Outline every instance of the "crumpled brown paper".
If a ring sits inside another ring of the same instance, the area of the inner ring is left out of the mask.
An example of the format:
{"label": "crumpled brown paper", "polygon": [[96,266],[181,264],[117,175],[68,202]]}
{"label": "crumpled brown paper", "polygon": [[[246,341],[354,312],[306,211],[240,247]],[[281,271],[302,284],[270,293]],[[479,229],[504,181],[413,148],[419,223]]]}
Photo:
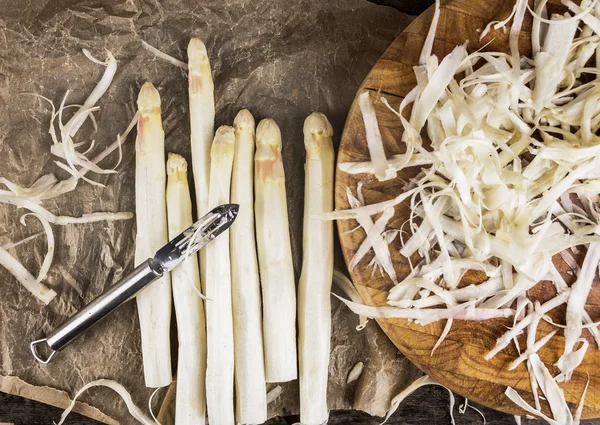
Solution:
{"label": "crumpled brown paper", "polygon": [[[108,48],[118,60],[119,67],[111,88],[99,103],[101,109],[96,115],[100,128],[95,135],[87,123],[78,136],[78,141],[95,139],[100,149],[115,140],[116,134],[123,131],[134,113],[138,90],[145,80],[153,81],[161,93],[167,151],[179,152],[190,159],[186,72],[152,56],[141,47],[141,39],[184,61],[188,39],[194,35],[205,40],[212,63],[216,94],[217,125],[230,124],[239,109],[246,107],[259,119],[272,116],[282,129],[295,271],[300,272],[304,150],[302,135],[302,120],[313,111],[325,112],[333,125],[338,143],[346,115],[359,84],[380,55],[411,19],[391,8],[373,5],[364,0],[270,0],[258,2],[247,0],[127,0],[52,0],[17,2],[0,0],[0,175],[27,187],[43,174],[51,171],[61,178],[67,177],[53,162],[47,130],[51,112],[47,103],[21,93],[37,93],[51,98],[57,106],[66,90],[71,90],[67,103],[82,102],[101,76],[104,68],[88,60],[80,50],[85,47],[101,59]],[[131,391],[134,403],[145,407],[151,391],[143,386],[138,321],[134,303],[130,302],[56,356],[48,366],[35,363],[29,351],[29,342],[48,332],[104,291],[133,267],[135,221],[55,226],[56,255],[46,283],[59,294],[54,301],[45,307],[14,280],[6,270],[0,268],[0,389],[32,398],[31,385],[37,387],[36,398],[57,405],[52,388],[73,393],[94,378],[115,379]],[[357,408],[381,415],[391,396],[416,372],[372,322],[362,333],[354,330],[358,318],[334,301],[329,394],[329,408]],[[116,175],[93,176],[104,188],[81,182],[75,191],[44,203],[45,207],[56,214],[73,215],[97,211],[134,211],[134,151],[132,134],[123,147],[123,160]],[[18,221],[23,212],[0,203],[0,245],[23,238],[41,230],[33,218],[25,228]],[[108,389],[92,389],[81,399],[123,425],[134,422],[117,396]],[[39,269],[45,252],[44,237],[10,251],[35,275]],[[268,407],[270,416],[298,412],[298,388],[295,382],[283,385],[283,394]],[[366,363],[362,378],[349,386],[345,384],[348,372],[358,360]],[[118,160],[114,154],[101,164],[110,167]],[[338,266],[344,264],[338,252]]]}

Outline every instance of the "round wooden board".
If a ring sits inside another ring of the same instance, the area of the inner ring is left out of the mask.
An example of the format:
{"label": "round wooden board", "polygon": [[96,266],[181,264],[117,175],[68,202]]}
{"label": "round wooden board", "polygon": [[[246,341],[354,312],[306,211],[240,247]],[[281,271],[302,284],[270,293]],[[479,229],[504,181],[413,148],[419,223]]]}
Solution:
{"label": "round wooden board", "polygon": [[[517,389],[524,399],[532,403],[529,375],[524,364],[513,371],[507,371],[507,365],[518,356],[513,344],[490,361],[485,361],[484,356],[494,345],[496,340],[512,324],[512,320],[498,320],[483,322],[455,321],[451,332],[433,356],[431,351],[445,324],[441,322],[423,327],[403,320],[377,320],[381,327],[402,353],[425,372],[455,392],[481,404],[511,414],[525,414],[503,394],[507,386]],[[490,42],[484,50],[507,51],[508,31],[497,30],[480,42],[479,33],[489,21],[507,18],[515,0],[501,0],[494,2],[482,0],[451,0],[442,5],[433,53],[441,59],[456,46],[468,42],[469,51],[473,51]],[[416,82],[412,67],[416,64],[433,15],[433,7],[420,16],[396,39],[379,60],[363,83],[358,93],[368,90],[382,94],[395,108]],[[592,342],[584,362],[579,366],[570,382],[560,385],[574,413],[589,375],[590,382],[583,418],[600,417],[600,352]],[[403,181],[417,173],[416,169],[403,170],[395,180],[380,182],[368,175],[350,175],[338,170],[336,176],[336,209],[349,209],[346,193],[348,187],[355,193],[359,181],[364,182],[363,193],[368,204],[392,198],[401,192]],[[369,160],[361,112],[355,99],[348,116],[342,138],[337,163]],[[390,279],[372,271],[368,264],[372,257],[372,251],[350,274],[366,305],[386,306],[387,293],[392,286]],[[400,122],[381,102],[374,102],[387,155],[403,153]],[[357,225],[354,220],[342,220],[337,223],[344,257],[347,265],[366,235],[362,230],[346,233]],[[538,353],[552,373],[559,373],[553,366],[562,352],[564,341],[561,333]],[[399,240],[389,246],[399,279],[405,277],[410,270],[406,259],[399,254]],[[600,317],[600,285],[596,281],[586,307],[595,321]],[[388,227],[399,229],[408,217],[409,209],[404,205],[398,208]],[[553,287],[541,282],[530,294],[542,300],[553,296]],[[522,31],[520,47],[526,55],[530,45],[530,25],[526,22]],[[554,329],[543,320],[538,330],[538,338]],[[554,312],[556,319],[564,321],[564,306]],[[557,262],[557,266],[566,274],[566,266]],[[550,413],[543,402],[545,412]]]}

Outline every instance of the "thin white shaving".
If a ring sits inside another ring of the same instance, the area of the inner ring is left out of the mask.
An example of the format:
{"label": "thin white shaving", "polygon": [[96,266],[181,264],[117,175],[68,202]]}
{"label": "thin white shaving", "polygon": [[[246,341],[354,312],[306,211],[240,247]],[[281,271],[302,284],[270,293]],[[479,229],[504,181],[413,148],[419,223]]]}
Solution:
{"label": "thin white shaving", "polygon": [[432,50],[440,14],[440,0],[435,0],[435,6],[434,13],[430,27],[428,31],[427,36],[423,45],[419,60],[419,65],[425,65],[432,54]]}
{"label": "thin white shaving", "polygon": [[369,306],[353,302],[342,298],[334,294],[339,299],[357,314],[366,316],[372,318],[400,318],[413,320],[422,325],[427,325],[438,321],[452,318],[458,320],[487,320],[497,318],[506,318],[514,315],[514,310],[510,309],[496,309],[476,308],[465,306],[458,306],[450,308],[438,309],[425,309],[421,310],[413,309],[406,309],[395,307],[377,307]]}
{"label": "thin white shaving", "polygon": [[571,294],[567,303],[567,308],[566,319],[567,325],[564,333],[565,337],[565,345],[564,352],[558,363],[559,367],[564,375],[565,380],[569,380],[575,368],[578,366],[582,359],[582,357],[579,362],[567,361],[567,359],[573,352],[576,342],[581,337],[583,322],[583,313],[585,309],[585,304],[587,299],[597,272],[600,261],[600,244],[596,243],[591,243],[588,248],[581,270],[576,281],[571,287]]}
{"label": "thin white shaving", "polygon": [[505,393],[507,397],[524,410],[533,415],[541,418],[551,425],[574,425],[579,423],[581,413],[580,409],[583,404],[587,389],[587,385],[582,394],[580,404],[574,417],[570,411],[563,392],[537,354],[533,354],[530,359],[533,374],[538,385],[549,405],[552,413],[552,418],[545,415],[539,408],[535,408],[526,403],[520,395],[512,388],[508,387]]}
{"label": "thin white shaving", "polygon": [[425,89],[420,93],[418,102],[415,103],[411,115],[410,124],[418,134],[421,130],[431,112],[444,92],[460,66],[467,55],[466,49],[466,45],[458,46],[447,56],[442,61],[439,66],[435,71]]}
{"label": "thin white shaving", "polygon": [[385,152],[377,118],[370,92],[366,91],[359,96],[359,105],[362,115],[365,128],[366,139],[369,152],[373,165],[375,177],[380,181],[392,179],[396,176],[396,171],[393,167],[389,167]]}
{"label": "thin white shaving", "polygon": [[[398,171],[405,168],[427,165],[431,165],[432,161],[431,159],[426,157],[421,154],[413,154],[408,162],[407,162],[404,154],[400,154],[394,155],[388,160],[388,168]],[[349,174],[375,174],[375,169],[372,161],[365,161],[363,162],[351,162],[339,163],[338,167],[340,170]]]}
{"label": "thin white shaving", "polygon": [[145,49],[157,57],[185,70],[189,69],[188,68],[188,64],[167,54],[152,46],[146,42],[142,40],[142,44]]}
{"label": "thin white shaving", "polygon": [[374,224],[369,228],[365,229],[366,233],[366,237],[357,250],[349,265],[349,270],[352,271],[371,248],[374,247],[376,241],[383,241],[382,235],[389,221],[394,213],[394,208],[386,208],[383,212],[380,218],[376,220]]}
{"label": "thin white shaving", "polygon": [[266,397],[267,404],[269,404],[276,400],[283,392],[282,386],[278,385],[277,386],[271,389],[267,394],[267,399]]}
{"label": "thin white shaving", "polygon": [[85,56],[91,61],[99,65],[106,66],[109,64],[105,61],[102,61],[93,56],[89,50],[84,48],[83,47],[82,51]]}
{"label": "thin white shaving", "polygon": [[[348,277],[339,270],[334,268],[333,275],[333,282],[338,288],[342,290],[347,297],[354,302],[361,304],[363,303],[362,298]],[[359,315],[359,324],[355,329],[359,331],[365,328],[368,322],[369,318],[363,315]]]}
{"label": "thin white shaving", "polygon": [[[381,233],[381,237],[375,237],[371,239],[373,249],[375,256],[373,259],[376,265],[381,267],[394,283],[397,283],[397,278],[391,258],[390,251],[388,245],[393,242],[395,236],[391,235],[388,230],[384,232],[382,228]],[[368,235],[373,233],[374,224],[370,216],[366,215],[362,215],[356,218],[358,224]],[[349,204],[353,208],[358,208],[364,205],[364,200],[360,186],[357,190],[357,195],[355,198],[349,190],[347,190],[347,196]],[[362,255],[357,252],[352,262],[361,260]]]}
{"label": "thin white shaving", "polygon": [[84,214],[78,217],[64,216],[57,216],[47,210],[41,206],[31,201],[10,195],[0,195],[0,203],[5,203],[13,205],[19,208],[24,208],[34,213],[37,213],[42,219],[54,224],[63,225],[81,223],[90,223],[98,221],[126,220],[132,218],[133,214],[129,212],[120,212],[116,213],[104,212],[99,212]]}
{"label": "thin white shaving", "polygon": [[[133,215],[129,213],[112,213],[96,212],[76,217],[55,215],[42,206],[43,201],[71,191],[76,187],[79,180],[82,179],[100,187],[104,185],[84,177],[88,171],[103,174],[115,173],[114,169],[103,169],[95,164],[117,148],[119,152],[118,166],[122,158],[121,143],[137,121],[137,114],[123,136],[118,135],[115,143],[91,160],[86,157],[95,147],[95,140],[75,142],[73,138],[87,118],[91,119],[95,131],[98,127],[92,112],[99,109],[96,104],[108,89],[117,71],[117,63],[112,53],[107,50],[107,61],[102,62],[92,56],[85,48],[83,54],[93,62],[106,67],[101,79],[82,105],[65,105],[69,92],[66,92],[57,111],[51,100],[41,95],[26,93],[49,103],[52,110],[48,132],[52,141],[51,153],[63,159],[66,163],[56,161],[57,165],[72,175],[68,180],[58,181],[53,174],[45,174],[37,180],[28,188],[24,188],[0,176],[0,183],[9,190],[0,190],[0,203],[5,203],[30,211],[21,217],[21,224],[25,226],[25,220],[28,215],[33,215],[41,222],[47,241],[47,250],[37,278],[33,278],[31,274],[10,254],[6,250],[33,239],[31,237],[17,243],[5,245],[0,253],[0,263],[11,272],[23,286],[47,305],[57,294],[41,283],[46,277],[53,261],[55,246],[54,236],[50,224],[64,225],[75,223],[89,223],[98,221],[131,219]],[[67,124],[63,124],[63,111],[72,108],[78,108]],[[77,150],[87,145],[88,149],[83,152]]]}
{"label": "thin white shaving", "polygon": [[362,362],[357,362],[353,367],[348,374],[346,382],[346,384],[349,384],[355,381],[359,378],[362,373],[364,367],[364,363]]}
{"label": "thin white shaving", "polygon": [[506,26],[514,16],[518,5],[516,2],[509,15],[505,20],[501,21],[490,21],[482,31],[480,35],[480,40],[482,40],[492,29],[497,30],[501,28]]}
{"label": "thin white shaving", "polygon": [[117,393],[122,399],[124,401],[129,412],[139,423],[146,425],[156,425],[157,423],[142,412],[142,410],[133,403],[130,393],[120,384],[115,381],[107,379],[98,379],[83,386],[76,394],[73,398],[72,402],[62,414],[57,425],[62,425],[71,411],[72,411],[75,406],[77,399],[87,390],[94,387],[106,387],[111,389]]}
{"label": "thin white shaving", "polygon": [[10,272],[28,291],[46,305],[57,295],[54,291],[42,283],[37,281],[35,277],[28,272],[20,262],[3,248],[0,247],[0,265]]}
{"label": "thin white shaving", "polygon": [[400,393],[394,397],[391,401],[390,407],[384,420],[381,425],[385,424],[391,416],[398,408],[404,399],[405,399],[421,387],[428,385],[437,385],[447,389],[450,397],[450,408],[451,424],[455,425],[455,422],[453,413],[455,402],[455,397],[451,390],[450,390],[429,376],[425,375],[415,381]]}
{"label": "thin white shaving", "polygon": [[[39,203],[45,200],[51,199],[63,194],[73,191],[77,186],[79,179],[77,175],[85,176],[89,169],[80,168],[77,174],[65,180],[58,181],[55,176],[51,174],[47,174],[39,178],[33,185],[28,188],[24,188],[3,178],[0,178],[0,183],[4,184],[15,196],[35,203]],[[117,149],[119,153],[118,162],[113,166],[113,170],[119,165],[122,159],[122,144],[137,123],[137,113],[133,118],[122,135],[117,135],[117,140],[110,145],[92,159],[90,163],[96,164],[100,162]],[[8,194],[0,192],[0,196]],[[73,172],[69,168],[68,171]]]}
{"label": "thin white shaving", "polygon": [[152,404],[154,398],[160,389],[164,388],[165,387],[160,387],[155,389],[149,398],[148,403],[148,409],[150,413],[152,420],[158,425],[162,425],[158,420],[153,411]]}
{"label": "thin white shaving", "polygon": [[[512,324],[484,357],[489,360],[514,342],[518,354],[505,363],[511,370],[526,362],[535,406],[526,407],[514,389],[506,394],[527,412],[540,416],[540,399],[548,400],[553,423],[572,424],[579,422],[566,405],[559,383],[570,379],[590,348],[583,331],[587,329],[600,347],[600,333],[585,308],[600,265],[600,70],[588,65],[591,60],[600,65],[600,0],[585,0],[579,6],[570,0],[562,0],[571,13],[548,15],[545,0],[534,1],[532,36],[533,57],[520,56],[521,31],[529,5],[527,0],[516,0],[511,15],[502,22],[490,23],[482,33],[510,25],[509,53],[481,51],[468,54],[465,46],[458,46],[448,56],[439,59],[431,53],[435,38],[436,12],[415,71],[416,86],[404,97],[397,111],[384,99],[380,101],[400,119],[405,153],[386,157],[381,140],[366,136],[371,161],[341,163],[340,171],[355,175],[374,174],[381,181],[391,169],[395,174],[415,165],[407,181],[399,182],[394,196],[372,178],[365,181],[381,201],[373,204],[358,203],[348,189],[348,209],[324,214],[322,219],[355,219],[366,234],[349,266],[351,270],[373,249],[373,272],[381,268],[376,242],[400,235],[400,254],[406,257],[410,271],[389,293],[386,306],[375,307],[344,301],[355,312],[369,317],[405,319],[423,324],[448,320],[436,347],[449,332],[453,320],[482,320],[513,316]],[[561,373],[552,377],[536,353],[550,348],[558,331],[539,333],[541,320],[552,322],[547,313],[566,303],[564,352],[556,364]],[[551,283],[550,298],[541,304],[528,294],[541,280]],[[560,254],[578,280],[571,288],[552,261]],[[385,224],[394,222],[389,208],[410,210],[400,230],[388,228]],[[486,273],[481,284],[463,288],[463,279],[471,269]],[[378,123],[373,109],[361,107],[365,123]],[[574,259],[588,249],[581,267]],[[361,95],[364,106],[369,102],[368,93]],[[409,121],[403,115],[411,105],[412,109]]]}
{"label": "thin white shaving", "polygon": [[521,320],[512,328],[497,339],[495,347],[485,355],[485,359],[488,360],[492,358],[509,345],[513,338],[520,334],[531,322],[540,316],[544,315],[555,308],[565,303],[568,299],[569,291],[565,291],[540,306],[540,307],[530,314],[526,316]]}
{"label": "thin white shaving", "polygon": [[[107,50],[107,61],[101,65],[106,65],[105,71],[100,81],[76,113],[67,123],[64,127],[69,130],[68,133],[70,137],[74,137],[81,126],[85,121],[91,110],[108,89],[117,71],[117,62],[111,52]],[[92,59],[91,55],[85,55],[97,64],[97,60]]]}
{"label": "thin white shaving", "polygon": [[483,425],[486,425],[487,421],[484,414],[481,411],[470,404],[469,405],[469,400],[465,398],[465,401],[463,405],[459,406],[459,413],[463,414],[465,413],[467,408],[471,409],[480,415],[483,421]]}
{"label": "thin white shaving", "polygon": [[0,246],[2,248],[6,250],[12,249],[36,239],[40,236],[44,235],[46,233],[44,232],[38,232],[16,242],[11,242]]}
{"label": "thin white shaving", "polygon": [[51,227],[49,222],[43,218],[38,214],[34,213],[30,213],[22,216],[20,221],[23,226],[26,226],[25,218],[30,215],[36,217],[40,222],[43,228],[47,241],[47,251],[44,257],[44,259],[37,277],[36,280],[38,283],[45,279],[50,268],[54,257],[55,245],[54,235]]}

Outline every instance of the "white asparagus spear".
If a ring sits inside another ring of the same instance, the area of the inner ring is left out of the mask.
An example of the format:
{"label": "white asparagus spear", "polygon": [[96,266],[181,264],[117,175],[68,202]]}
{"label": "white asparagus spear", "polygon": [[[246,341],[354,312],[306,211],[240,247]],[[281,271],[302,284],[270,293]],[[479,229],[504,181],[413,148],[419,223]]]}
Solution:
{"label": "white asparagus spear", "polygon": [[[177,425],[205,425],[206,409],[205,376],[206,372],[206,336],[204,308],[202,301],[196,291],[200,291],[200,280],[197,254],[193,254],[171,272],[174,304],[177,322],[179,346],[178,351],[178,368],[176,399],[176,416],[175,420]],[[186,160],[180,155],[169,153],[167,164],[167,205],[169,238],[172,239],[193,224],[192,206],[188,181]]]}
{"label": "white asparagus spear", "polygon": [[[148,82],[143,85],[138,98],[138,115],[136,149],[136,177],[135,182],[137,231],[136,238],[135,261],[136,266],[154,255],[156,251],[168,242],[167,218],[165,190],[166,181],[164,143],[164,134],[162,126],[159,94],[152,84]],[[141,331],[142,349],[144,372],[146,386],[154,388],[168,385],[172,381],[170,346],[171,296],[170,273],[165,273],[162,277],[139,293],[136,298]]]}
{"label": "white asparagus spear", "polygon": [[[197,38],[191,38],[188,47],[188,69],[191,142],[192,166],[196,198],[197,216],[202,218],[208,211],[210,156],[211,144],[213,140],[215,112],[214,101],[214,88],[209,60],[206,48],[203,42]],[[202,283],[204,290],[205,270],[205,260],[206,250],[201,250],[199,254],[200,258]]]}
{"label": "white asparagus spear", "polygon": [[259,424],[267,421],[266,384],[265,380],[260,282],[259,277],[254,228],[254,193],[253,189],[255,120],[248,110],[241,110],[234,120],[235,136],[235,149],[231,196],[231,202],[239,205],[239,213],[231,228],[232,297],[234,329],[236,403],[236,419],[239,424]]}
{"label": "white asparagus spear", "polygon": [[281,154],[282,143],[280,129],[272,119],[264,119],[259,124],[256,131],[255,178],[255,206],[256,234],[263,303],[263,327],[266,382],[285,382],[297,379],[296,325],[296,292],[289,229],[284,169]]}
{"label": "white asparagus spear", "polygon": [[[225,233],[206,246],[206,279],[204,283],[206,288],[207,350],[206,388],[209,423],[213,425],[235,425],[233,396],[234,384],[234,346],[232,306],[229,230]],[[233,127],[223,126],[216,131],[211,150],[211,160],[209,194],[208,204],[210,209],[229,202],[235,138]]]}
{"label": "white asparagus spear", "polygon": [[300,423],[307,425],[320,425],[328,420],[327,398],[327,387],[331,328],[331,309],[330,298],[333,270],[333,227],[331,222],[319,219],[319,215],[333,210],[334,151],[332,141],[333,129],[324,114],[314,112],[304,122],[304,141],[306,150],[304,215],[303,230],[303,261],[298,290],[299,356],[300,378]]}

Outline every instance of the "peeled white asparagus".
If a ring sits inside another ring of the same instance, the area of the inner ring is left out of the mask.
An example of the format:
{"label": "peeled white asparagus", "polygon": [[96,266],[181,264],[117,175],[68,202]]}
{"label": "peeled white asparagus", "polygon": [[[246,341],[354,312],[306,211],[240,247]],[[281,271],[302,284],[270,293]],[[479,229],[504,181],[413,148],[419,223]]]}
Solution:
{"label": "peeled white asparagus", "polygon": [[[152,84],[148,82],[143,85],[138,98],[138,117],[136,147],[136,177],[135,182],[137,231],[136,235],[135,262],[136,266],[154,255],[156,251],[165,245],[168,241],[167,215],[165,190],[166,182],[164,139],[161,116],[161,103],[159,94]],[[139,293],[136,298],[140,323],[145,382],[147,387],[157,388],[168,385],[172,379],[170,348],[171,288],[170,273],[165,273],[162,277]]]}
{"label": "peeled white asparagus", "polygon": [[[197,253],[194,253],[175,269],[171,273],[174,305],[177,321],[179,347],[178,355],[175,421],[179,425],[204,425],[206,416],[206,394],[205,390],[206,360],[206,339],[205,316],[203,302],[196,292],[201,290]],[[172,239],[193,224],[191,200],[187,174],[187,161],[180,155],[169,153],[167,164],[167,187],[166,191],[167,203],[169,239]]]}
{"label": "peeled white asparagus", "polygon": [[239,205],[239,213],[230,230],[232,283],[232,297],[234,330],[236,405],[236,421],[242,424],[259,424],[267,421],[267,410],[263,339],[261,295],[255,236],[254,217],[254,183],[255,121],[250,112],[244,109],[239,112],[234,121],[235,135],[235,150],[231,191],[231,202]]}
{"label": "peeled white asparagus", "polygon": [[304,141],[306,150],[303,237],[303,265],[298,287],[298,301],[300,393],[300,422],[306,425],[320,425],[328,420],[327,399],[327,387],[331,329],[331,305],[330,298],[333,270],[333,222],[319,219],[318,215],[333,210],[334,152],[332,140],[333,130],[325,115],[318,113],[313,113],[304,122]]}
{"label": "peeled white asparagus", "polygon": [[[234,348],[231,275],[229,229],[206,246],[206,278],[205,282],[207,337],[207,355],[206,388],[208,415],[210,425],[235,425],[233,396],[234,388]],[[223,204],[230,203],[230,187],[234,154],[235,139],[234,128],[227,126],[222,126],[216,131],[210,153],[211,159],[208,204],[209,210]]]}
{"label": "peeled white asparagus", "polygon": [[[532,354],[530,358],[531,371],[534,376],[537,383],[549,405],[553,418],[546,417],[539,409],[535,409],[526,403],[513,388],[508,387],[505,394],[520,407],[529,412],[544,419],[548,424],[563,425],[573,425],[579,423],[579,408],[574,419],[570,411],[563,392],[537,354]],[[585,389],[581,398],[585,398]]]}
{"label": "peeled white asparagus", "polygon": [[[197,216],[201,217],[208,213],[209,177],[211,154],[211,145],[213,141],[215,112],[214,99],[214,88],[208,54],[204,44],[199,38],[191,38],[188,47],[188,69],[191,149],[192,155],[192,166],[196,198]],[[202,284],[204,290],[205,270],[206,264],[205,260],[206,250],[200,250],[200,261]]]}
{"label": "peeled white asparagus", "polygon": [[533,18],[532,31],[531,29],[532,47],[532,53],[534,56],[538,54],[541,49],[541,43],[545,37],[547,30],[548,24],[542,23],[538,16],[545,19],[549,18],[547,15],[546,0],[536,0],[534,3],[534,9],[536,14]]}
{"label": "peeled white asparagus", "polygon": [[[589,2],[587,9],[583,9],[579,6],[570,0],[563,0],[562,3],[563,4],[578,15],[581,16],[581,20],[591,29],[597,34],[600,34],[600,22],[597,15],[597,2]],[[596,17],[588,13],[592,7],[596,7]]]}
{"label": "peeled white asparagus", "polygon": [[581,339],[577,342],[581,342],[579,348],[575,349],[568,354],[563,356],[557,361],[556,366],[560,369],[562,373],[553,378],[558,382],[565,382],[570,380],[572,376],[573,371],[581,364],[589,347],[589,343],[586,339]]}
{"label": "peeled white asparagus", "polygon": [[256,130],[256,145],[254,178],[255,182],[255,209],[256,237],[262,293],[263,309],[263,329],[265,360],[266,382],[285,382],[297,379],[296,326],[296,291],[290,239],[284,169],[281,154],[282,143],[280,129],[272,119],[262,119]]}

